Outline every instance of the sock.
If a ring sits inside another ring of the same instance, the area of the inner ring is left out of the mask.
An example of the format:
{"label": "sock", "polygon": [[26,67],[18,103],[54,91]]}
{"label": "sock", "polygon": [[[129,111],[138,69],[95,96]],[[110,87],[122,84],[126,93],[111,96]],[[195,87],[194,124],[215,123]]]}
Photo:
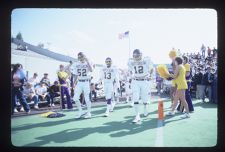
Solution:
{"label": "sock", "polygon": [[147,103],[143,103],[144,105],[144,112],[148,111],[147,110]]}
{"label": "sock", "polygon": [[111,105],[112,104],[107,104],[107,105],[106,113],[110,113],[109,112]]}
{"label": "sock", "polygon": [[82,109],[80,101],[79,100],[75,102],[77,105],[77,107],[80,113],[82,110]]}
{"label": "sock", "polygon": [[139,103],[138,102],[134,102],[134,108],[136,116],[139,116]]}
{"label": "sock", "polygon": [[87,106],[87,112],[90,113],[91,111],[91,102],[89,101],[86,102]]}

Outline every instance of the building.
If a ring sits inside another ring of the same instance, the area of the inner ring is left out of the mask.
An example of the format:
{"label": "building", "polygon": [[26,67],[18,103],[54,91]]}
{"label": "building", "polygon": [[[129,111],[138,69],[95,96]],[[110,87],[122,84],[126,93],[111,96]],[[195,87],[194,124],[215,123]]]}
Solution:
{"label": "building", "polygon": [[[36,46],[27,43],[14,38],[12,38],[11,49],[11,64],[22,63],[23,67],[26,72],[28,78],[32,77],[34,72],[38,73],[38,78],[40,79],[43,77],[44,73],[48,73],[48,77],[50,78],[51,84],[56,80],[57,80],[57,76],[56,73],[59,68],[59,64],[68,65],[70,60],[75,61],[77,60],[75,59],[61,54],[55,53],[46,49],[40,48]],[[19,50],[18,48],[22,48],[21,47],[26,49]]]}
{"label": "building", "polygon": [[[28,78],[32,77],[34,72],[38,73],[38,78],[40,79],[43,77],[44,73],[48,73],[48,77],[49,77],[52,85],[55,80],[58,80],[56,73],[58,71],[59,67],[60,64],[67,65],[68,65],[70,60],[74,62],[78,61],[74,58],[57,53],[53,52],[49,50],[38,47],[25,42],[17,39],[16,38],[12,38],[11,43],[11,64],[15,64],[18,63],[22,64],[25,71],[26,71],[27,77]],[[101,64],[95,64],[95,69],[92,73],[93,78],[93,82],[97,82],[99,79],[99,71],[102,66]]]}

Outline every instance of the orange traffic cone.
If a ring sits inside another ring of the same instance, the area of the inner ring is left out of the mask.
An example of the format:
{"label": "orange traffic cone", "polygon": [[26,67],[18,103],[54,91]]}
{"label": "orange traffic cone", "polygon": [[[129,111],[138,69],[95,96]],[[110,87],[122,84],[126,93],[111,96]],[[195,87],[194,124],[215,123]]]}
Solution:
{"label": "orange traffic cone", "polygon": [[161,101],[159,101],[158,104],[158,119],[163,120],[164,118],[163,106],[163,102]]}

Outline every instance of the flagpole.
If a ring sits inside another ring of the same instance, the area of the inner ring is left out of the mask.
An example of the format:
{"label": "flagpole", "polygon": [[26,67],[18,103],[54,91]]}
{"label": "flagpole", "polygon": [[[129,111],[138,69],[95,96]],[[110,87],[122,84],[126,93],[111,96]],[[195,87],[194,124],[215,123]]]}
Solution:
{"label": "flagpole", "polygon": [[130,46],[130,33],[129,36],[129,59],[130,57],[130,51],[131,53]]}

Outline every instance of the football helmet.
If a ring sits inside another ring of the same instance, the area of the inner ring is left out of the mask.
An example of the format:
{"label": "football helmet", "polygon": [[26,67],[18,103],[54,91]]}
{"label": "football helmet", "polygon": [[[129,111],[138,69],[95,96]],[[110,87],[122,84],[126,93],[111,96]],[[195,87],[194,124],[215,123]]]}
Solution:
{"label": "football helmet", "polygon": [[84,62],[85,56],[83,53],[84,52],[79,52],[78,55],[78,60],[82,62],[83,60]]}
{"label": "football helmet", "polygon": [[105,62],[107,66],[107,67],[111,67],[112,63],[112,59],[109,57],[107,57],[105,61]]}
{"label": "football helmet", "polygon": [[135,49],[133,52],[133,59],[137,61],[141,60],[142,58],[142,54],[140,50],[139,49]]}

